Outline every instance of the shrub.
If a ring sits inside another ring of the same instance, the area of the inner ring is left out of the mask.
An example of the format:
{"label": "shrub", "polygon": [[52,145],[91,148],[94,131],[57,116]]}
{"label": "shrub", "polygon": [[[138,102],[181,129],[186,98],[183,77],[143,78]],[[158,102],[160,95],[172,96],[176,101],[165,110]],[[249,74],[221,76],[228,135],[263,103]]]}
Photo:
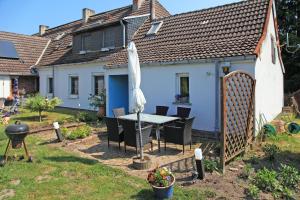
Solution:
{"label": "shrub", "polygon": [[300,181],[300,175],[297,169],[291,166],[286,165],[282,164],[281,163],[281,167],[278,174],[278,179],[282,185],[286,188],[296,188],[298,184]]}
{"label": "shrub", "polygon": [[63,127],[61,128],[61,132],[65,139],[66,138],[67,138],[70,133],[71,132],[67,129],[69,128]]}
{"label": "shrub", "polygon": [[91,133],[91,128],[88,126],[83,126],[79,127],[72,131],[67,137],[67,138],[71,140],[80,139],[84,138],[90,135]]}
{"label": "shrub", "polygon": [[290,200],[294,199],[294,195],[295,195],[293,191],[290,189],[286,187],[284,187],[282,192],[282,196],[285,198],[283,199]]}
{"label": "shrub", "polygon": [[39,120],[41,123],[42,119],[42,112],[45,111],[50,111],[54,109],[57,106],[61,104],[62,104],[62,100],[56,97],[50,100],[49,99],[44,97],[39,94],[37,94],[33,96],[28,98],[26,101],[26,107],[33,112],[38,112],[39,114]]}
{"label": "shrub", "polygon": [[270,160],[274,160],[275,159],[277,155],[280,151],[279,147],[274,144],[266,144],[263,148],[263,150],[265,154]]}
{"label": "shrub", "polygon": [[84,112],[79,112],[76,116],[76,117],[79,122],[90,122],[97,121],[97,118],[96,113],[94,116],[92,113]]}
{"label": "shrub", "polygon": [[252,184],[250,184],[247,190],[247,194],[253,199],[259,199],[259,197],[260,191],[258,187]]}
{"label": "shrub", "polygon": [[264,169],[259,170],[253,180],[255,184],[259,189],[270,192],[273,192],[281,189],[281,187],[280,183],[277,179],[277,172],[273,170],[269,170],[266,168],[262,168]]}
{"label": "shrub", "polygon": [[214,160],[206,160],[205,158],[204,163],[205,171],[212,173],[214,171],[218,171],[218,163]]}
{"label": "shrub", "polygon": [[247,164],[243,169],[242,173],[240,175],[241,179],[242,178],[248,179],[254,172],[254,170],[250,164]]}

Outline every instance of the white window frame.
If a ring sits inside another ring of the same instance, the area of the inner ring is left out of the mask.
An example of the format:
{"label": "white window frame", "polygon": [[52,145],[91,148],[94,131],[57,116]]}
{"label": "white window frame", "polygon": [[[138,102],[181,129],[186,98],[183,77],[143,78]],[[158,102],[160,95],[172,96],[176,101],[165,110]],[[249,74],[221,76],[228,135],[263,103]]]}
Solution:
{"label": "white window frame", "polygon": [[[176,73],[176,95],[181,95],[181,87],[180,89],[181,83],[180,84],[181,78],[186,77],[188,77],[189,79],[189,87],[190,85],[190,79],[189,73]],[[189,88],[189,97],[187,101],[178,101],[176,100],[177,103],[190,103],[190,86]]]}
{"label": "white window frame", "polygon": [[[163,23],[163,21],[157,21],[152,23],[150,28],[146,35],[153,35],[157,34],[157,33],[160,29]],[[154,26],[156,25],[158,24],[158,25],[155,29]]]}
{"label": "white window frame", "polygon": [[91,85],[92,83],[91,88],[91,94],[94,95],[95,95],[95,77],[102,76],[103,76],[104,84],[104,90],[106,88],[105,77],[104,73],[92,73],[92,79],[91,83],[92,81]]}
{"label": "white window frame", "polygon": [[[47,94],[49,95],[53,95],[54,87],[54,80],[52,76],[48,76],[47,79],[47,85],[46,83],[47,87]],[[51,77],[52,81],[52,93],[49,92],[50,88],[50,82],[49,81]]]}
{"label": "white window frame", "polygon": [[[68,86],[69,90],[69,98],[74,99],[78,99],[79,97],[80,92],[79,90],[80,86],[79,88],[80,83],[80,79],[78,75],[69,75],[68,82],[69,82],[68,84],[69,88]],[[77,96],[76,94],[71,94],[72,88],[71,89],[72,85],[72,78],[78,78],[78,92]]]}

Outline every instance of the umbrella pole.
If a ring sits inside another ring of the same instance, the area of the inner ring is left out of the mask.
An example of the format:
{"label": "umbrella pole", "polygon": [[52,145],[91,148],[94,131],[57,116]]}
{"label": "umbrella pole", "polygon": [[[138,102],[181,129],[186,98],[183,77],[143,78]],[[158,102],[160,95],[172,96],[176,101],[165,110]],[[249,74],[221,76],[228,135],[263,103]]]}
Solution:
{"label": "umbrella pole", "polygon": [[139,136],[140,150],[140,159],[143,160],[144,160],[143,150],[142,143],[142,138],[141,127],[140,112],[137,112],[138,126],[139,132]]}

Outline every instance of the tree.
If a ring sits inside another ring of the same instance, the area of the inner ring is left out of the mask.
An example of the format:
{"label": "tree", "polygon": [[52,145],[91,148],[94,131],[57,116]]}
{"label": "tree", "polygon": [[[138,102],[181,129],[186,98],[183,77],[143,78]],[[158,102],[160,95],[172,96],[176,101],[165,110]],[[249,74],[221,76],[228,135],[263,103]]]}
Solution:
{"label": "tree", "polygon": [[[285,92],[289,93],[300,89],[300,49],[295,45],[300,44],[300,0],[276,0],[277,10],[278,26],[279,24],[280,41],[282,48],[282,54],[283,62],[285,66],[286,70],[285,79]],[[289,40],[290,46],[295,46],[290,48],[287,44],[287,33],[289,33]]]}
{"label": "tree", "polygon": [[33,96],[28,98],[26,101],[26,108],[27,108],[34,112],[38,112],[39,114],[39,120],[41,123],[42,119],[42,112],[45,111],[50,111],[54,109],[57,106],[61,104],[62,104],[62,100],[56,97],[50,100],[47,98],[46,98],[39,94],[37,94]]}

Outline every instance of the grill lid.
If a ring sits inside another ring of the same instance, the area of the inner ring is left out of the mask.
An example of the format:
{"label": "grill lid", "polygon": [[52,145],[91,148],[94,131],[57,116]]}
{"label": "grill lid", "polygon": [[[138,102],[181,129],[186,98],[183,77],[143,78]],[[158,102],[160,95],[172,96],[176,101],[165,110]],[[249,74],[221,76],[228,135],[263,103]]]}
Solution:
{"label": "grill lid", "polygon": [[28,133],[29,131],[29,126],[26,124],[21,124],[20,121],[16,121],[15,124],[14,124],[7,126],[6,130],[5,128],[5,133],[8,134],[19,134]]}

